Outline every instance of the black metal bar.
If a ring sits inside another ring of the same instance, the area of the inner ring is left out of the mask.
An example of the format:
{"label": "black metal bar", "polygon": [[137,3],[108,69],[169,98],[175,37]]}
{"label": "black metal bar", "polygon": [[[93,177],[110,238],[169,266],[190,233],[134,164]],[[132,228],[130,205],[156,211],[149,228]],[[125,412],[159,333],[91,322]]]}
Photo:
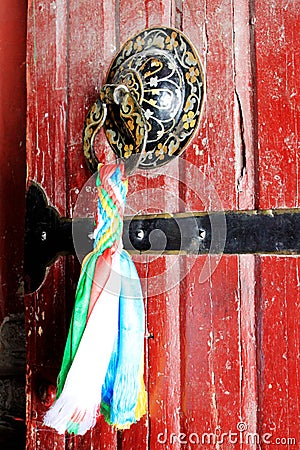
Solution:
{"label": "black metal bar", "polygon": [[[222,253],[231,254],[300,254],[300,210],[278,210],[274,211],[249,211],[176,214],[172,216],[164,215],[125,217],[124,221],[123,240],[125,249],[131,252],[170,253],[179,252],[187,254],[218,254]],[[62,218],[54,208],[49,206],[43,190],[37,184],[32,184],[27,193],[27,205],[25,239],[25,286],[26,292],[31,292],[37,289],[44,279],[46,268],[61,255],[76,254],[82,257],[92,250],[93,244],[93,219],[80,219],[74,220]]]}
{"label": "black metal bar", "polygon": [[[221,253],[232,254],[300,254],[300,211],[292,212],[287,212],[281,211],[270,211],[226,212],[188,215],[184,216],[180,215],[169,218],[156,217],[135,219],[128,222],[124,220],[124,234],[123,239],[126,248],[132,251],[151,251],[176,252],[204,254],[209,252],[215,254]],[[212,234],[212,225],[214,221],[221,226],[215,232],[214,238]],[[158,238],[151,239],[151,234],[156,232],[159,230]],[[139,234],[142,229],[143,235]]]}
{"label": "black metal bar", "polygon": [[300,212],[268,211],[263,211],[259,212],[238,214],[230,212],[226,214],[227,233],[226,238],[225,253],[233,253],[280,254],[300,254]]}

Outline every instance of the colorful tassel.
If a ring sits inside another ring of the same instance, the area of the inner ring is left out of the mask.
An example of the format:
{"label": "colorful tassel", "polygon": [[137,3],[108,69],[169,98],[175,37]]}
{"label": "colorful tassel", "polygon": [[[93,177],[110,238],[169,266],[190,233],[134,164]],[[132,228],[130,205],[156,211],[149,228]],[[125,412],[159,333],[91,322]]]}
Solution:
{"label": "colorful tassel", "polygon": [[100,165],[96,184],[98,189],[94,250],[84,259],[76,293],[75,303],[68,336],[58,380],[56,400],[44,417],[44,424],[55,429],[61,434],[67,432],[81,435],[94,426],[101,411],[108,423],[119,429],[128,428],[145,414],[147,399],[143,378],[145,324],[143,298],[139,278],[132,259],[122,247],[121,237],[122,231],[122,219],[127,190],[127,181],[123,175],[123,166],[111,164],[106,166]]}

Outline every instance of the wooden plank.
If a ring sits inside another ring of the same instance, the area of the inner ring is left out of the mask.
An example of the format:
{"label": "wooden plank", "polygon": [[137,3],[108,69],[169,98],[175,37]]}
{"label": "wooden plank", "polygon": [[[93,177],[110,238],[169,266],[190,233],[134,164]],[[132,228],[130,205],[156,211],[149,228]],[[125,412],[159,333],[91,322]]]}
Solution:
{"label": "wooden plank", "polygon": [[[68,142],[66,156],[68,204],[68,217],[73,217],[77,199],[82,193],[83,187],[92,175],[87,168],[82,149],[82,133],[85,117],[89,109],[96,99],[100,88],[105,82],[106,73],[116,50],[115,13],[115,1],[104,0],[100,2],[86,1],[84,5],[79,2],[71,2],[69,6],[68,39],[68,114],[67,128]],[[70,450],[92,448],[96,450],[105,448],[112,449],[117,447],[117,432],[106,424],[103,418],[99,418],[95,428],[88,432],[83,436],[68,436],[66,442],[66,448]],[[75,297],[75,290],[79,276],[79,264],[77,258],[68,258],[66,284],[68,303],[68,318],[70,317]],[[97,139],[97,154],[100,161],[106,162],[109,154],[107,142],[102,132]],[[89,200],[93,202],[92,196]]]}
{"label": "wooden plank", "polygon": [[[224,208],[234,208],[237,204],[236,200],[235,169],[234,114],[234,91],[233,42],[233,20],[231,2],[227,1],[223,2],[187,1],[183,3],[183,29],[197,49],[204,66],[206,81],[206,100],[199,132],[185,153],[186,160],[197,167],[207,178],[220,197]],[[195,205],[190,202],[190,208],[195,210]]]}
{"label": "wooden plank", "polygon": [[[84,185],[92,174],[88,172],[82,149],[82,131],[85,117],[89,109],[97,97],[100,87],[104,84],[107,71],[116,49],[115,14],[115,2],[105,1],[97,3],[90,1],[85,3],[84,8],[77,1],[69,5],[69,22],[68,33],[69,37],[68,76],[68,123],[67,128],[69,137],[67,158],[68,176],[67,182],[69,195],[68,202],[68,214],[72,217],[76,201]],[[95,428],[81,437],[68,437],[66,448],[70,449],[92,448],[96,450],[104,448],[112,449],[117,447],[117,433],[100,418]],[[68,296],[70,300],[70,306],[72,306],[75,298],[74,280],[79,280],[79,267],[78,262],[69,260],[67,283]],[[100,161],[105,162],[108,154],[108,145],[102,133],[97,140],[97,153]]]}
{"label": "wooden plank", "polygon": [[[203,283],[199,283],[199,276],[205,262],[203,257],[184,259],[193,268],[182,284],[182,291],[186,293],[181,302],[181,317],[182,335],[181,339],[182,383],[182,415],[181,430],[185,435],[185,440],[190,444],[203,444],[207,449],[216,448],[217,442],[221,443],[221,434],[230,430],[235,433],[239,419],[240,381],[240,358],[238,345],[239,341],[237,321],[238,297],[236,291],[238,281],[237,258],[232,256],[222,258],[218,268],[211,277]],[[231,443],[225,440],[227,449],[234,448]]]}
{"label": "wooden plank", "polygon": [[[297,1],[287,2],[283,1],[275,2],[270,1],[266,5],[256,4],[256,52],[258,141],[259,147],[259,182],[260,191],[259,204],[260,208],[287,208],[299,205],[299,94],[299,79],[298,75],[300,34],[299,29],[299,6]],[[261,278],[260,282],[261,298],[259,305],[259,317],[258,328],[260,340],[259,376],[259,421],[261,432],[271,433],[273,442],[279,438],[278,444],[283,448],[289,438],[294,438],[298,442],[290,441],[289,449],[299,448],[299,404],[296,400],[299,396],[299,366],[296,354],[299,348],[299,324],[300,314],[299,301],[298,258],[262,257],[261,262]]]}
{"label": "wooden plank", "polygon": [[[24,251],[25,179],[26,175],[25,160],[26,128],[26,19],[27,10],[26,2],[3,0],[0,7],[0,152],[1,166],[0,189],[0,322],[1,347],[0,352],[1,405],[0,410],[0,447],[10,449],[25,448],[25,360],[24,319],[23,259]],[[20,420],[13,420],[17,416]]]}
{"label": "wooden plank", "polygon": [[[95,2],[89,1],[81,8],[79,2],[74,2],[69,8],[68,35],[68,115],[67,133],[68,135],[67,160],[68,208],[68,213],[71,217],[80,191],[92,174],[88,170],[84,159],[82,147],[82,133],[85,117],[89,109],[96,99],[99,91],[104,83],[108,69],[116,50],[115,23],[115,13],[114,2],[104,0],[96,5]],[[109,145],[101,133],[97,139],[97,156],[104,162],[107,156],[106,152]]]}
{"label": "wooden plank", "polygon": [[255,75],[255,47],[253,26],[254,18],[254,14],[252,2],[248,0],[237,0],[232,2],[233,26],[233,60],[234,102],[234,133],[236,186],[237,202],[237,207],[242,210],[256,208],[258,197],[258,166],[257,143],[257,123],[255,111],[256,98]]}
{"label": "wooden plank", "polygon": [[[256,432],[257,390],[255,380],[256,341],[255,336],[255,298],[257,294],[251,287],[255,279],[256,269],[255,259],[251,256],[223,256],[220,262],[213,256],[208,256],[209,265],[216,271],[202,283],[198,283],[199,275],[205,264],[205,258],[201,257],[191,263],[191,257],[185,258],[187,276],[182,287],[188,304],[182,306],[182,335],[181,339],[184,395],[190,401],[184,403],[184,413],[182,425],[186,438],[204,444],[206,448],[215,448],[223,442],[227,449],[235,448],[234,433],[239,434],[238,426],[242,423],[252,432]],[[186,168],[181,176],[184,185],[182,190],[187,210],[217,210],[255,207],[256,193],[256,148],[253,110],[255,98],[252,88],[253,82],[253,46],[250,27],[250,11],[248,2],[193,2],[185,1],[183,5],[182,27],[197,48],[204,65],[207,92],[202,121],[199,132],[185,153]],[[200,339],[199,346],[194,347],[191,336]],[[223,433],[232,433],[232,440],[228,435],[221,438]],[[196,301],[201,302],[200,311]],[[199,399],[199,391],[204,394]],[[248,449],[255,447],[244,445]]]}
{"label": "wooden plank", "polygon": [[[62,338],[61,330],[64,330],[64,319],[62,299],[62,293],[64,290],[64,283],[61,274],[65,268],[59,261],[52,269],[47,278],[42,288],[36,293],[26,297],[26,317],[27,341],[27,448],[41,449],[48,445],[53,445],[53,448],[64,449],[64,437],[58,435],[54,432],[42,426],[43,417],[46,412],[47,408],[41,401],[39,394],[39,388],[43,382],[50,383],[55,385],[64,343],[64,334]],[[55,292],[53,292],[53,286],[55,286]]]}
{"label": "wooden plank", "polygon": [[251,450],[256,449],[256,441],[253,442],[248,436],[259,436],[258,401],[259,392],[258,381],[258,371],[259,369],[257,361],[258,344],[257,327],[257,319],[258,317],[257,306],[260,296],[260,292],[258,287],[260,276],[260,257],[251,255],[244,255],[239,257],[239,343],[240,365],[240,418],[238,428],[242,427],[244,431],[243,437],[246,441],[245,448]]}
{"label": "wooden plank", "polygon": [[[148,336],[146,352],[146,362],[148,366],[145,376],[148,393],[148,418],[133,426],[128,431],[124,431],[120,437],[120,444],[122,449],[131,449],[134,444],[138,442],[139,448],[156,448],[160,446],[157,437],[165,428],[173,431],[179,427],[179,416],[175,412],[180,403],[179,387],[180,366],[179,337],[179,323],[178,316],[179,302],[178,277],[180,272],[178,258],[160,256],[134,255],[133,258],[136,264],[142,282],[145,299],[147,331]],[[130,191],[127,202],[127,206],[130,213],[176,211],[178,207],[177,188],[177,175],[174,179],[174,170],[168,177],[163,169],[159,176],[156,171],[148,173],[146,177],[133,175],[130,179]],[[135,184],[138,178],[139,183]],[[166,317],[168,325],[166,327]]]}
{"label": "wooden plank", "polygon": [[[237,298],[233,294],[238,288],[238,263],[236,257],[223,258],[213,275],[206,278],[205,283],[199,283],[199,276],[205,263],[206,258],[201,257],[194,261],[194,265],[188,272],[183,287],[187,304],[183,303],[181,348],[184,356],[182,359],[184,395],[182,429],[188,440],[192,439],[208,448],[214,448],[221,430],[235,430],[238,421],[240,396]],[[204,66],[206,81],[206,99],[202,120],[198,134],[184,154],[185,160],[193,166],[193,172],[198,170],[200,174],[197,179],[191,170],[185,170],[181,176],[186,187],[184,199],[187,210],[195,210],[200,207],[207,210],[227,208],[231,209],[237,206],[236,193],[234,113],[233,44],[232,40],[233,26],[232,6],[230,2],[196,2],[188,1],[183,3],[183,29],[196,47]],[[199,190],[197,181],[201,176],[204,189]],[[208,256],[209,264],[216,264],[215,257]],[[185,258],[185,265],[191,264],[190,258]],[[230,358],[225,349],[230,347]],[[226,443],[229,450],[233,444]],[[211,193],[207,186],[213,187]],[[198,346],[193,342],[199,340]]]}
{"label": "wooden plank", "polygon": [[300,307],[299,296],[299,258],[263,257],[261,263],[261,300],[259,306],[260,317],[258,330],[260,339],[259,380],[259,389],[260,395],[259,414],[260,434],[270,433],[270,442],[280,444],[284,449],[284,444],[290,443],[289,447],[293,450],[299,448],[299,399],[300,392],[299,383],[299,316]]}
{"label": "wooden plank", "polygon": [[[150,448],[154,450],[162,447],[157,438],[159,433],[167,429],[171,432],[179,429],[179,415],[177,411],[180,404],[180,363],[179,340],[179,322],[178,318],[179,302],[178,276],[179,272],[179,262],[170,257],[159,257],[151,258],[145,257],[134,257],[144,288],[148,332],[150,337],[147,341],[146,356],[147,368],[145,378],[147,382],[148,398],[148,417],[120,435],[119,443],[120,449],[125,450],[134,448],[145,449]],[[145,212],[178,212],[178,167],[174,163],[166,172],[162,170],[146,173],[135,174],[129,179],[128,212],[140,213]],[[121,44],[134,34],[146,27],[157,26],[174,26],[176,14],[174,1],[142,0],[130,2],[124,0],[120,2],[120,38]],[[173,273],[168,272],[169,264],[173,264]],[[173,288],[167,291],[170,282]],[[132,15],[132,9],[136,12],[133,19]],[[162,276],[156,279],[159,272]]]}
{"label": "wooden plank", "polygon": [[[65,129],[66,119],[67,73],[65,64],[66,50],[66,3],[62,1],[55,3],[46,0],[38,3],[33,0],[28,3],[28,30],[27,53],[28,57],[27,88],[28,95],[27,144],[28,183],[33,180],[41,184],[49,198],[50,202],[55,205],[61,214],[65,215],[66,196],[64,159],[66,142]],[[38,392],[40,383],[45,380],[54,383],[63,349],[65,336],[64,311],[65,307],[64,284],[64,261],[58,261],[50,270],[45,283],[37,293],[25,298],[28,348],[27,386],[28,412],[27,423],[28,427],[27,440],[27,447],[37,449],[50,447],[60,449],[64,449],[64,437],[44,428],[42,422],[46,408],[39,399]]]}
{"label": "wooden plank", "polygon": [[[23,312],[23,305],[22,274],[24,213],[25,179],[26,97],[25,75],[26,45],[26,5],[21,4],[17,1],[7,1],[1,2],[0,51],[0,83],[1,95],[0,118],[0,155],[1,159],[0,198],[1,219],[0,226],[0,324],[7,314]],[[12,200],[14,205],[12,209]]]}
{"label": "wooden plank", "polygon": [[[149,424],[150,428],[149,447],[154,449],[161,448],[160,434],[180,433],[180,402],[181,394],[180,371],[180,330],[179,307],[180,303],[179,274],[179,259],[173,256],[154,259],[148,265],[147,279],[148,283],[148,330],[152,338],[148,339],[149,345]],[[180,444],[175,442],[173,446],[167,443],[164,448],[180,448]]]}
{"label": "wooden plank", "polygon": [[299,5],[297,1],[286,2],[282,0],[275,3],[270,1],[267,5],[257,5],[256,36],[257,70],[258,124],[260,195],[260,208],[293,207],[299,205],[299,100],[299,79],[298,75],[300,39],[299,26]]}

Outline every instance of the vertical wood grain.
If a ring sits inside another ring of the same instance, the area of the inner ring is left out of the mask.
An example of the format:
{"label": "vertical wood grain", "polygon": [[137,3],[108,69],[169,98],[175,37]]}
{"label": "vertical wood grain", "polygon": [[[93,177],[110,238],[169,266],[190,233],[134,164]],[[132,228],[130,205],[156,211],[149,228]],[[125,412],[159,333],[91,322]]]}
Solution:
{"label": "vertical wood grain", "polygon": [[[82,132],[85,117],[89,109],[96,99],[100,88],[104,84],[106,75],[113,56],[116,51],[116,28],[115,2],[105,0],[101,2],[87,1],[83,3],[70,1],[68,11],[68,58],[67,62],[68,68],[68,109],[67,130],[68,142],[65,159],[67,176],[66,180],[67,186],[68,215],[73,218],[75,205],[84,185],[92,175],[87,168],[82,149]],[[104,448],[113,449],[117,447],[117,433],[100,418],[95,428],[88,432],[83,437],[67,436],[66,448],[70,450],[92,448],[96,450]],[[69,318],[73,307],[80,266],[76,256],[68,259],[66,282],[69,314]],[[107,144],[102,133],[97,140],[97,153],[102,161],[105,162]],[[92,197],[88,199],[92,202]]]}
{"label": "vertical wood grain", "polygon": [[0,229],[0,319],[1,323],[6,315],[23,312],[23,285],[22,272],[23,268],[24,220],[25,204],[24,200],[25,192],[25,178],[26,88],[25,72],[26,46],[26,6],[15,0],[1,2],[0,37],[0,94],[1,98],[0,117],[0,148],[1,166],[0,189],[0,208],[1,212]]}
{"label": "vertical wood grain", "polygon": [[259,305],[260,320],[259,325],[260,346],[259,359],[259,417],[260,433],[271,433],[271,442],[280,439],[278,448],[284,448],[284,443],[282,439],[292,439],[289,448],[296,450],[299,446],[299,397],[300,393],[299,384],[299,312],[300,308],[299,297],[299,258],[285,258],[264,256],[261,262],[261,297]]}
{"label": "vertical wood grain", "polygon": [[235,163],[234,126],[234,83],[233,74],[234,70],[233,63],[233,17],[231,1],[221,1],[206,2],[201,0],[196,2],[190,1],[183,2],[183,30],[190,38],[196,48],[203,63],[206,77],[206,100],[199,132],[185,153],[186,160],[193,164],[203,172],[219,195],[224,208],[236,208]]}
{"label": "vertical wood grain", "polygon": [[[222,442],[222,433],[238,433],[237,426],[242,421],[254,434],[257,429],[256,343],[256,320],[255,303],[257,294],[255,290],[256,264],[254,256],[223,257],[212,276],[203,285],[198,280],[206,257],[199,257],[187,276],[182,286],[182,352],[183,380],[185,384],[184,399],[189,398],[191,403],[181,402],[185,409],[181,424],[188,438],[197,432],[196,438],[207,448],[214,448]],[[183,192],[187,210],[198,210],[255,208],[258,190],[256,173],[257,167],[257,149],[255,120],[254,53],[253,33],[251,27],[251,6],[249,1],[229,2],[204,2],[184,2],[182,22],[183,28],[197,48],[204,65],[206,78],[206,100],[200,131],[184,154],[185,159],[201,172],[202,182],[196,182],[194,173],[188,175],[188,163],[184,174],[185,186]],[[201,343],[198,347],[194,345],[191,335],[198,336],[200,328]],[[224,437],[224,444],[228,449],[237,446]],[[212,255],[209,259],[213,268],[217,261]],[[196,372],[200,366],[202,375],[198,377],[198,385]],[[185,261],[186,267],[191,264],[189,256]],[[254,448],[250,443],[242,448]],[[196,313],[197,301],[201,312]],[[186,305],[183,298],[190,298]],[[202,396],[197,395],[198,386]],[[210,437],[204,433],[213,433]]]}
{"label": "vertical wood grain", "polygon": [[[223,257],[214,273],[203,284],[198,279],[206,259],[213,265],[216,261],[216,256],[198,257],[182,284],[182,331],[181,342],[183,374],[182,385],[183,394],[182,405],[183,410],[182,428],[187,437],[186,449],[191,447],[190,439],[192,435],[199,444],[209,449],[215,447],[221,433],[230,429],[235,430],[239,417],[240,387],[239,361],[238,290],[238,265],[237,256]],[[196,2],[188,1],[183,3],[183,29],[190,37],[198,52],[204,66],[206,81],[206,97],[200,131],[184,154],[186,162],[193,165],[195,171],[200,171],[207,194],[198,190],[194,173],[189,174],[188,165],[182,175],[186,186],[184,193],[186,210],[209,209],[233,209],[237,207],[235,160],[234,105],[233,14],[231,1]],[[221,199],[217,205],[209,191],[209,185]],[[189,264],[191,257],[186,257],[185,264]],[[228,449],[233,448],[232,444],[226,443]],[[198,193],[193,195],[193,189]]]}
{"label": "vertical wood grain", "polygon": [[[134,448],[145,449],[150,448],[154,450],[161,447],[158,441],[158,435],[166,429],[170,432],[179,432],[180,423],[178,410],[180,402],[180,362],[179,339],[179,292],[177,279],[179,271],[179,262],[174,262],[173,257],[152,257],[142,256],[134,259],[141,277],[146,278],[144,283],[145,303],[147,314],[147,333],[151,336],[146,341],[147,347],[146,351],[148,403],[148,418],[121,433],[119,441],[120,449],[127,450]],[[164,175],[164,171],[141,173],[137,176],[132,176],[129,181],[129,199],[135,195],[136,199],[133,203],[137,212],[172,212],[178,210],[178,171],[177,164],[172,164]],[[132,35],[146,27],[157,26],[174,26],[176,18],[175,2],[171,1],[147,0],[130,1],[120,0],[120,42],[122,43]],[[172,284],[173,288],[167,292],[168,282],[166,273],[171,263],[174,271],[170,276],[176,279]],[[161,285],[157,286],[156,274],[166,274],[160,281]],[[172,448],[179,448],[178,443]]]}
{"label": "vertical wood grain", "polygon": [[[67,6],[65,1],[50,2],[46,0],[39,2],[32,0],[28,5],[27,77],[28,106],[27,133],[27,163],[28,185],[32,179],[42,186],[51,202],[63,216],[66,212],[66,181],[65,164],[67,101],[67,68],[65,63],[67,54],[66,41]],[[64,345],[65,333],[64,313],[65,309],[65,262],[60,260],[50,268],[44,284],[35,294],[26,297],[27,349],[27,383],[28,415],[27,419],[28,429],[27,448],[41,449],[49,447],[64,449],[64,437],[43,428],[42,423],[46,409],[37,395],[40,383],[46,381],[55,383]]]}
{"label": "vertical wood grain", "polygon": [[261,208],[286,208],[299,206],[299,68],[300,38],[299,25],[299,4],[297,0],[289,2],[283,0],[276,2],[270,2],[266,5],[256,3],[256,43],[257,65],[258,122],[259,164],[260,194],[260,200],[259,204]]}
{"label": "vertical wood grain", "polygon": [[[239,421],[240,387],[240,372],[238,310],[238,294],[237,289],[238,281],[237,258],[233,256],[225,256],[220,262],[218,269],[203,283],[199,283],[199,278],[204,262],[204,258],[196,258],[193,268],[182,284],[181,310],[182,318],[181,356],[182,366],[182,399],[181,403],[182,415],[181,425],[188,444],[185,448],[192,448],[192,442],[197,443],[208,449],[213,449],[221,438],[222,433],[230,430],[234,432]],[[231,449],[233,445],[226,441],[226,448]]]}
{"label": "vertical wood grain", "polygon": [[[300,41],[299,22],[300,14],[298,1],[287,1],[272,2],[263,5],[256,1],[255,10],[257,85],[257,102],[259,166],[259,206],[264,209],[299,207],[299,55]],[[260,425],[261,433],[272,433],[272,440],[294,438],[289,447],[293,450],[299,447],[299,404],[295,399],[299,398],[299,324],[300,318],[299,295],[299,257],[261,257],[261,293],[259,305],[259,329],[260,345],[258,354],[259,358],[259,412],[258,421]],[[283,442],[279,448],[285,448]]]}

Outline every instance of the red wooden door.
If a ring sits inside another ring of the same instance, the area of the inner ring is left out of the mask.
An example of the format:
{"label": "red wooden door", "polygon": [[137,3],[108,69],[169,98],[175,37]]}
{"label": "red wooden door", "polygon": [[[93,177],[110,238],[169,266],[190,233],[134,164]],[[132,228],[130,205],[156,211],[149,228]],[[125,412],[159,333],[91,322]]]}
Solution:
{"label": "red wooden door", "polygon": [[[129,198],[137,211],[170,213],[221,209],[225,210],[297,208],[299,200],[298,111],[299,6],[297,1],[261,2],[242,0],[164,0],[104,0],[98,1],[30,0],[28,10],[28,100],[27,151],[28,179],[39,183],[62,216],[72,217],[75,204],[82,187],[89,177],[82,151],[82,128],[87,110],[96,97],[110,63],[120,45],[137,32],[154,25],[174,26],[185,32],[197,49],[204,68],[206,80],[206,98],[202,120],[197,134],[185,152],[183,161],[165,166],[163,175],[155,172],[130,176]],[[51,267],[41,288],[26,298],[27,336],[28,341],[27,398],[28,449],[105,449],[213,448],[236,449],[299,448],[299,261],[297,257],[248,255],[206,256],[176,255],[139,255],[135,259],[144,287],[148,336],[146,344],[146,381],[149,397],[147,417],[127,431],[117,433],[102,422],[83,437],[60,436],[41,425],[46,408],[38,396],[39,382],[46,380],[54,382],[59,369],[80,265],[74,257],[61,258]],[[108,159],[110,152],[102,135],[97,144],[102,159]]]}

